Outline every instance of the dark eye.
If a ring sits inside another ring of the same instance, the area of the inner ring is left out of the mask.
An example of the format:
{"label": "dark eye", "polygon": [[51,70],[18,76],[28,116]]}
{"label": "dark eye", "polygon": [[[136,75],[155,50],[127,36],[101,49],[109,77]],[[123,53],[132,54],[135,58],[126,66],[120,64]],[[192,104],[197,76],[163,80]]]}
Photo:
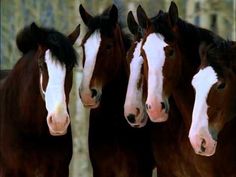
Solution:
{"label": "dark eye", "polygon": [[165,56],[168,58],[172,58],[174,55],[174,49],[172,47],[168,46],[166,46],[165,48],[164,46]]}
{"label": "dark eye", "polygon": [[221,90],[224,89],[226,84],[224,82],[220,82],[217,86],[217,89]]}
{"label": "dark eye", "polygon": [[38,65],[41,70],[44,70],[42,69],[46,68],[47,65],[46,64],[44,56],[45,55],[41,56],[40,57],[38,61]]}
{"label": "dark eye", "polygon": [[111,42],[110,44],[107,44],[106,46],[107,51],[108,50],[112,49],[113,45]]}

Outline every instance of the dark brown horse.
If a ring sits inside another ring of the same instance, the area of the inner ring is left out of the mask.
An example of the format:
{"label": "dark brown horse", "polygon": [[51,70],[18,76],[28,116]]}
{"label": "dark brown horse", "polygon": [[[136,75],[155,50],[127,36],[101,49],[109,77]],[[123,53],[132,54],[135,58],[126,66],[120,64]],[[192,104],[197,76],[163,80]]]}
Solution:
{"label": "dark brown horse", "polygon": [[145,103],[146,96],[145,96],[147,92],[145,87],[143,73],[143,59],[140,54],[141,52],[142,37],[144,33],[144,30],[138,24],[135,20],[135,19],[131,11],[128,14],[127,21],[128,27],[130,31],[134,36],[134,38],[131,46],[127,53],[127,58],[130,64],[130,74],[129,79],[126,96],[124,107],[124,110],[125,116],[129,124],[133,127],[139,128],[145,126],[147,122],[148,118],[149,119],[145,109],[144,103]]}
{"label": "dark brown horse", "polygon": [[[199,176],[198,172],[194,168],[183,156],[180,144],[183,140],[184,137],[180,136],[186,131],[182,128],[183,126],[183,122],[181,116],[176,107],[175,103],[172,98],[170,98],[171,108],[169,113],[169,118],[166,122],[157,124],[152,123],[149,127],[150,131],[150,136],[152,144],[152,149],[155,159],[155,163],[157,170],[157,174],[162,177],[171,176]],[[127,91],[127,95],[126,100],[129,104],[125,104],[125,107],[128,106],[127,110],[136,110],[136,106],[141,110],[146,109],[144,104],[147,97],[147,80],[146,76],[148,71],[143,65],[145,65],[141,53],[139,42],[134,42],[133,46],[136,48],[130,48],[128,57],[131,58],[129,83]],[[144,31],[144,35],[150,31],[147,27],[147,31],[144,29],[139,30],[140,26],[134,24],[133,20],[129,19],[133,25],[129,25],[130,31],[135,34],[137,39],[140,36],[139,31]],[[137,15],[139,20],[143,17],[147,17],[140,5],[137,10]],[[139,116],[134,116],[135,123],[139,123]],[[188,150],[192,151],[191,147],[183,149],[188,152]],[[189,143],[187,136],[185,142]],[[141,39],[141,44],[143,39]],[[129,124],[133,125],[132,123]]]}
{"label": "dark brown horse", "polygon": [[[215,156],[208,158],[199,156],[195,154],[190,145],[188,138],[188,132],[190,128],[194,99],[194,91],[191,85],[192,77],[197,71],[200,65],[199,48],[202,42],[209,44],[218,41],[222,41],[222,39],[208,30],[196,27],[182,20],[178,16],[178,10],[176,5],[172,2],[168,13],[164,13],[160,11],[156,18],[148,19],[144,13],[140,14],[139,17],[140,24],[146,29],[146,36],[144,34],[142,55],[144,59],[144,71],[147,70],[147,80],[148,86],[151,87],[153,92],[149,92],[149,87],[148,89],[148,94],[157,94],[153,96],[149,95],[150,100],[147,103],[147,111],[152,111],[149,109],[160,110],[153,114],[152,120],[153,118],[160,119],[166,113],[168,113],[168,120],[166,123],[170,120],[179,122],[178,124],[174,123],[170,123],[169,127],[169,131],[164,129],[163,127],[164,133],[170,133],[170,136],[173,136],[172,140],[177,139],[171,143],[170,139],[166,139],[157,132],[159,139],[153,140],[155,142],[160,142],[160,138],[165,139],[165,141],[170,146],[180,147],[175,150],[172,147],[172,151],[164,148],[160,151],[154,150],[156,161],[158,163],[170,154],[172,154],[172,158],[166,158],[166,163],[170,164],[170,168],[175,168],[175,164],[182,166],[172,174],[175,176],[202,176],[207,177],[212,176],[233,176],[236,174],[232,169],[235,160],[232,156],[229,162],[223,162],[219,160],[223,158],[225,153],[218,151]],[[208,153],[207,147],[205,143],[202,143],[201,154]],[[154,82],[149,82],[149,80],[160,81],[157,87],[153,87]],[[180,163],[172,163],[180,159]],[[165,169],[166,175],[170,174]],[[160,45],[164,47],[162,52]],[[157,98],[153,102],[151,98]],[[220,168],[221,165],[225,167],[224,169]],[[155,148],[159,148],[157,143]],[[181,158],[178,158],[178,152]],[[170,104],[166,104],[167,100]],[[226,164],[230,165],[228,168]],[[162,45],[163,43],[168,45]]]}
{"label": "dark brown horse", "polygon": [[[203,130],[209,134],[214,136],[212,141],[217,140],[218,144],[216,148],[215,158],[217,162],[217,168],[221,168],[219,172],[221,176],[234,176],[236,173],[236,151],[235,153],[236,145],[236,140],[234,136],[236,133],[236,98],[235,94],[236,86],[236,42],[224,41],[222,42],[218,42],[208,45],[203,44],[200,49],[201,65],[199,70],[192,80],[193,87],[195,88],[195,101],[193,109],[193,119],[190,131],[194,132],[195,135],[199,136],[199,139],[204,138],[201,133]],[[196,151],[201,148],[201,144],[192,144]],[[222,159],[227,159],[226,163]],[[197,127],[202,126],[201,129]]]}
{"label": "dark brown horse", "polygon": [[94,177],[152,177],[153,162],[147,128],[136,129],[129,126],[124,117],[124,103],[125,99],[129,73],[128,63],[126,59],[126,53],[130,45],[130,41],[122,31],[118,22],[118,10],[114,5],[110,8],[104,11],[101,15],[94,17],[87,13],[81,4],[80,9],[80,13],[83,20],[88,29],[82,43],[83,51],[83,60],[84,66],[82,82],[79,90],[82,102],[87,107],[92,108],[90,112],[89,137],[89,147],[90,159],[92,164]]}
{"label": "dark brown horse", "polygon": [[76,62],[76,55],[72,45],[79,35],[79,26],[75,30],[68,38],[62,34],[52,29],[40,28],[34,22],[29,26],[24,28],[17,36],[17,46],[23,54],[7,77],[0,89],[0,177],[34,177],[38,176],[49,177],[67,177],[69,174],[69,165],[72,155],[72,140],[69,115],[68,110],[69,94],[72,84],[72,69]]}

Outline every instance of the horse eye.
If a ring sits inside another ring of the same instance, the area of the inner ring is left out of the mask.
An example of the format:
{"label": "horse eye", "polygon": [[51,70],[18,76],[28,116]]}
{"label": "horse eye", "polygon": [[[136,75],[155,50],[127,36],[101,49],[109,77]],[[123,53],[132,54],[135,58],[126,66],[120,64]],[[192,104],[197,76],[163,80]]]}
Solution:
{"label": "horse eye", "polygon": [[167,47],[169,46],[165,47],[164,48],[165,54],[167,58],[171,57],[170,58],[174,56],[174,49],[171,47]]}
{"label": "horse eye", "polygon": [[107,44],[106,49],[109,50],[113,47],[113,44]]}
{"label": "horse eye", "polygon": [[217,89],[221,90],[224,89],[226,84],[223,82],[221,82],[221,83],[217,85]]}

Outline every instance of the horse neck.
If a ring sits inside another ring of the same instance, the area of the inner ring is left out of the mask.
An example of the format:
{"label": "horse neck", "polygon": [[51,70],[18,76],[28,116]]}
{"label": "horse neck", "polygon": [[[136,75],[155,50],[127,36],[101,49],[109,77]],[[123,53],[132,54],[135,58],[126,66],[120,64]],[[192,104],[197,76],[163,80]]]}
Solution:
{"label": "horse neck", "polygon": [[128,65],[125,59],[125,56],[123,56],[123,60],[124,60],[121,64],[119,69],[115,77],[104,87],[103,91],[103,95],[102,100],[104,103],[111,104],[111,99],[112,101],[112,103],[116,104],[117,106],[121,106],[122,104],[122,109],[125,99],[125,98],[128,82]]}
{"label": "horse neck", "polygon": [[214,39],[215,35],[211,32],[207,30],[197,27],[183,21],[179,21],[179,33],[177,42],[182,56],[179,58],[181,59],[180,74],[176,86],[173,90],[173,96],[185,122],[186,128],[190,128],[192,117],[192,113],[194,101],[194,90],[191,84],[192,79],[194,75],[197,71],[200,64],[199,47],[202,42],[211,43]]}
{"label": "horse neck", "polygon": [[[3,101],[10,104],[5,104],[3,110],[12,110],[10,113],[6,111],[4,114],[8,117],[8,121],[12,121],[16,123],[21,123],[18,125],[22,125],[21,129],[25,126],[29,127],[32,126],[32,130],[37,130],[37,125],[41,125],[44,120],[40,120],[46,117],[46,109],[41,109],[45,107],[40,93],[39,86],[39,73],[37,61],[35,57],[38,53],[34,51],[31,51],[26,54],[18,61],[7,79],[4,84],[3,88],[4,96]],[[33,124],[29,126],[28,124]]]}

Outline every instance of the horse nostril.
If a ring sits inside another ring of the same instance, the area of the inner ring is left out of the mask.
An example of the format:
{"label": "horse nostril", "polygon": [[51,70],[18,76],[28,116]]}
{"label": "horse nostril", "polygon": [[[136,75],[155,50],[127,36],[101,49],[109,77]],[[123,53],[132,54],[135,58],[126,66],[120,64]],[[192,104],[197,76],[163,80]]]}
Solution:
{"label": "horse nostril", "polygon": [[146,110],[151,109],[151,108],[152,107],[147,104],[145,104]]}
{"label": "horse nostril", "polygon": [[162,110],[165,109],[165,105],[164,102],[161,102],[161,108]]}
{"label": "horse nostril", "polygon": [[48,119],[49,124],[52,124],[53,122],[52,116],[51,115]]}
{"label": "horse nostril", "polygon": [[70,119],[69,116],[67,116],[65,121],[65,125],[68,125],[70,123]]}
{"label": "horse nostril", "polygon": [[92,94],[92,98],[93,98],[97,96],[97,91],[95,89],[91,89]]}
{"label": "horse nostril", "polygon": [[140,109],[138,108],[136,108],[136,115],[137,117],[140,113]]}
{"label": "horse nostril", "polygon": [[204,139],[202,139],[201,148],[201,152],[205,152],[206,148],[205,145],[206,147],[206,140]]}
{"label": "horse nostril", "polygon": [[135,123],[135,115],[133,114],[129,114],[127,117],[128,121],[131,123]]}

